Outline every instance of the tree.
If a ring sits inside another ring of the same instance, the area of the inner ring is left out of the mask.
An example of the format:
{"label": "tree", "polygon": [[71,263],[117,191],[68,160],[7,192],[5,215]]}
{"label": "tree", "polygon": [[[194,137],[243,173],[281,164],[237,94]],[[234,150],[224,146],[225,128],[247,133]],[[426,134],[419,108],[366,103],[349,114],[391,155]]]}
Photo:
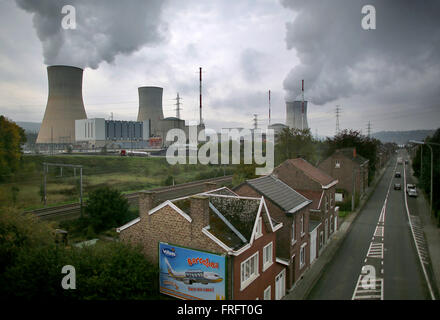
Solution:
{"label": "tree", "polygon": [[129,205],[127,199],[117,190],[107,187],[103,187],[92,192],[89,196],[85,209],[86,214],[88,215],[88,219],[95,232],[99,232],[114,227],[120,226],[124,221],[129,212]]}
{"label": "tree", "polygon": [[26,138],[25,131],[20,127],[13,122],[9,120],[3,116],[0,116],[0,181],[6,180],[8,176],[10,176],[15,173],[19,169],[22,157],[22,153],[21,146],[26,142]]}
{"label": "tree", "polygon": [[301,157],[312,163],[316,162],[316,152],[315,143],[309,129],[292,129],[284,128],[280,133],[277,138],[275,148],[275,164],[277,165],[288,159],[291,159]]}

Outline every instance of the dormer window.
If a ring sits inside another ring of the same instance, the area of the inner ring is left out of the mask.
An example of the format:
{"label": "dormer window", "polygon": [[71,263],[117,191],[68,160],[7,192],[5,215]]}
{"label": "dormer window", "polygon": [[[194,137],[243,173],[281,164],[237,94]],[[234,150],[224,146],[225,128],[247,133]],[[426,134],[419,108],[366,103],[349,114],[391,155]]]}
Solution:
{"label": "dormer window", "polygon": [[262,232],[262,219],[260,216],[257,223],[256,235],[255,238],[258,238],[262,236],[263,235]]}

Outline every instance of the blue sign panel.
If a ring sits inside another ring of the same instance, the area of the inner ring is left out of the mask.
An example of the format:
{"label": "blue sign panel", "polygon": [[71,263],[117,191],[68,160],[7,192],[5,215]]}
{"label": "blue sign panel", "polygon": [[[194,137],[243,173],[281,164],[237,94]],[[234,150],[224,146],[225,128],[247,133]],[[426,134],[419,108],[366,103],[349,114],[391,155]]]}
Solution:
{"label": "blue sign panel", "polygon": [[188,300],[224,300],[226,296],[226,257],[196,250],[181,247],[164,243],[159,243],[160,292],[178,298]]}

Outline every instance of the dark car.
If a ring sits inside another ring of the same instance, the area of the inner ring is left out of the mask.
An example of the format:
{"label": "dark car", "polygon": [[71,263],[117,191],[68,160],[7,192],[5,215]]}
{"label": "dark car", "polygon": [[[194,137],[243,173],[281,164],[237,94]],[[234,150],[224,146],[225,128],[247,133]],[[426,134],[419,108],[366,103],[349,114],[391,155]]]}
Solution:
{"label": "dark car", "polygon": [[401,177],[401,173],[400,172],[396,172],[395,175],[396,178],[400,178]]}
{"label": "dark car", "polygon": [[397,183],[395,184],[394,185],[394,190],[401,190],[401,184]]}

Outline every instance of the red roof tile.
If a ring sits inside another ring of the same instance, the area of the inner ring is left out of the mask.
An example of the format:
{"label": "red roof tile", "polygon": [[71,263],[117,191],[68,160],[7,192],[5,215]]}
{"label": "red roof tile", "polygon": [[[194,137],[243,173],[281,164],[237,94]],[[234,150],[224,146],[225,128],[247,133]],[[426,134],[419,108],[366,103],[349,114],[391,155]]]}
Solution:
{"label": "red roof tile", "polygon": [[315,181],[319,183],[323,186],[326,186],[330,184],[336,180],[320,169],[314,166],[305,160],[301,158],[297,158],[295,159],[291,159],[287,160],[288,162],[296,167],[302,171],[308,176]]}

